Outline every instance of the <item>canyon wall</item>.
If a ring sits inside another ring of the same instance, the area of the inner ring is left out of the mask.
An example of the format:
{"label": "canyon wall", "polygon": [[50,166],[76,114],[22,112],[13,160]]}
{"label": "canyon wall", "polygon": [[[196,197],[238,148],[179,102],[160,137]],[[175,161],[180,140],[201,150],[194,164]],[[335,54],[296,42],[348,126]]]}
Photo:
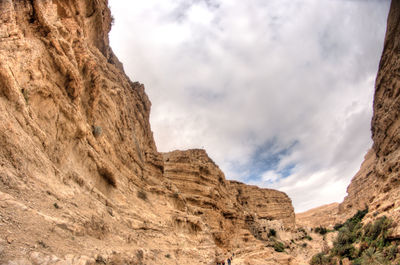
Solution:
{"label": "canyon wall", "polygon": [[272,221],[273,220],[280,220],[286,229],[293,229],[295,225],[295,220],[294,209],[290,198],[284,193],[276,190],[261,188],[254,186],[245,184],[235,181],[230,181],[230,184],[237,200],[244,208],[248,213],[254,213],[258,220]]}
{"label": "canyon wall", "polygon": [[[369,207],[369,216],[374,217],[385,215],[389,216],[394,219],[397,225],[400,220],[400,118],[400,78],[399,74],[400,68],[400,1],[392,1],[387,24],[387,29],[382,56],[379,67],[376,83],[373,107],[373,116],[371,125],[373,144],[372,148],[367,154],[359,172],[356,174],[348,188],[348,195],[340,206],[340,212],[342,213],[347,211]],[[400,236],[400,232],[394,231],[395,236]]]}
{"label": "canyon wall", "polygon": [[211,228],[212,233],[217,243],[223,246],[228,246],[234,244],[243,239],[243,234],[247,234],[250,231],[256,238],[261,239],[268,240],[267,230],[270,226],[269,221],[278,220],[282,225],[282,229],[292,230],[295,226],[294,210],[290,199],[285,193],[269,189],[262,189],[255,186],[251,186],[235,181],[227,181],[223,173],[219,168],[208,156],[205,150],[197,149],[184,151],[175,151],[163,154],[165,169],[165,177],[175,184],[179,191],[179,194],[187,204],[191,212],[198,216],[202,216],[205,221]]}
{"label": "canyon wall", "polygon": [[130,81],[108,45],[108,35],[111,25],[111,16],[106,1],[58,1],[54,0],[20,1],[0,0],[0,136],[1,140],[0,157],[0,182],[1,248],[0,259],[2,264],[11,259],[20,259],[19,263],[35,262],[42,265],[50,257],[56,264],[58,259],[75,263],[99,260],[129,262],[137,264],[159,260],[168,265],[174,260],[205,262],[213,259],[215,255],[213,238],[205,230],[193,231],[192,227],[198,220],[192,220],[188,213],[175,210],[172,187],[164,181],[162,156],[157,152],[149,124],[150,102],[144,91],[144,86]]}
{"label": "canyon wall", "polygon": [[[123,71],[123,67],[109,47],[108,38],[112,18],[106,0],[0,0],[0,236],[0,264],[183,264],[187,263],[210,264],[229,255],[230,251],[256,250],[257,255],[269,256],[272,264],[277,264],[270,248],[264,246],[269,225],[280,226],[285,231],[294,227],[294,214],[290,199],[284,193],[260,189],[229,181],[203,150],[176,151],[162,155],[157,151],[149,123],[150,103],[142,84],[130,81]],[[288,257],[282,254],[281,260],[288,263]]]}

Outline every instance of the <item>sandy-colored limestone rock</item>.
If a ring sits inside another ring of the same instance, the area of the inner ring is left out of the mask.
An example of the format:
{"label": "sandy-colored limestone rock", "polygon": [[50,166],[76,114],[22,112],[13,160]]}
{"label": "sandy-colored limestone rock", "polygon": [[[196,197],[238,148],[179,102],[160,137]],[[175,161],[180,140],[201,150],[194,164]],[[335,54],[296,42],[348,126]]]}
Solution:
{"label": "sandy-colored limestone rock", "polygon": [[230,181],[230,184],[234,189],[235,196],[240,205],[244,207],[247,212],[254,213],[255,217],[260,221],[262,220],[267,221],[277,220],[281,221],[284,227],[288,229],[293,229],[295,226],[295,220],[294,209],[290,198],[284,193],[276,190],[261,188],[256,186],[248,185],[235,181]]}
{"label": "sandy-colored limestone rock", "polygon": [[347,188],[348,195],[345,197],[343,202],[339,205],[338,210],[339,210],[338,214],[343,214],[348,217],[353,214],[358,210],[362,210],[369,206],[369,204],[373,201],[375,197],[379,192],[379,180],[373,176],[376,160],[376,156],[374,150],[370,149],[366,155],[360,169],[353,178],[350,184]]}
{"label": "sandy-colored limestone rock", "polygon": [[366,221],[385,215],[393,219],[396,227],[393,231],[392,237],[400,238],[398,226],[400,225],[400,107],[400,78],[399,74],[400,68],[400,1],[392,1],[389,15],[387,23],[387,29],[382,57],[380,63],[376,83],[373,108],[374,112],[371,125],[373,144],[372,148],[368,153],[360,170],[353,179],[348,188],[348,195],[340,206],[340,211],[345,213],[369,207],[369,213]]}
{"label": "sandy-colored limestone rock", "polygon": [[205,229],[193,233],[186,225],[187,220],[195,220],[195,216],[177,211],[172,195],[171,185],[163,177],[163,161],[156,149],[149,123],[150,103],[144,91],[144,86],[130,81],[108,45],[108,34],[111,24],[111,16],[105,0],[45,0],[17,1],[5,0],[0,3],[0,235],[6,244],[1,244],[0,263],[57,264],[92,264],[96,261],[117,264],[154,264],[154,259],[164,264],[188,263],[207,264],[216,257],[213,238]]}
{"label": "sandy-colored limestone rock", "polygon": [[208,156],[204,150],[195,149],[184,151],[175,151],[167,153],[163,153],[164,163],[164,176],[173,183],[178,189],[173,196],[178,205],[186,205],[189,211],[203,220],[203,221],[210,229],[216,244],[228,250],[232,248],[235,242],[240,234],[235,231],[244,227],[244,223],[243,210],[238,205],[230,189],[223,173],[213,161]]}
{"label": "sandy-colored limestone rock", "polygon": [[195,215],[200,216],[211,229],[217,245],[220,245],[228,249],[240,244],[236,241],[241,241],[243,234],[234,232],[242,230],[246,233],[250,231],[253,236],[259,239],[268,239],[267,234],[270,225],[269,221],[276,220],[282,229],[293,229],[295,225],[294,216],[294,210],[290,199],[285,193],[269,189],[261,189],[255,186],[250,186],[234,181],[227,181],[223,173],[219,168],[208,156],[205,150],[197,149],[184,151],[175,151],[167,153],[163,153],[164,163],[164,174],[166,178],[176,185],[179,191],[175,196],[177,200],[181,199],[185,201],[190,209]]}
{"label": "sandy-colored limestone rock", "polygon": [[[122,65],[109,47],[108,36],[112,21],[107,0],[23,0],[19,1],[3,0],[0,4],[0,243],[0,264],[211,264],[219,259],[228,257],[232,249],[255,251],[262,249],[265,257],[275,261],[274,251],[250,231],[245,219],[250,216],[257,222],[257,215],[238,203],[233,187],[204,151],[190,151],[189,161],[173,161],[179,157],[176,152],[162,155],[157,152],[149,122],[151,104],[141,84],[132,81],[124,74]],[[281,223],[276,204],[269,208],[279,226],[294,226],[286,219]],[[282,195],[285,209],[292,209],[290,199]],[[166,156],[172,158],[165,168],[164,161]],[[260,214],[270,211],[258,209]],[[279,259],[285,262],[290,258],[284,257]]]}
{"label": "sandy-colored limestone rock", "polygon": [[[141,83],[131,82],[109,46],[108,37],[112,19],[106,0],[1,0],[0,5],[0,246],[0,264],[11,264],[212,264],[235,253],[234,264],[306,264],[312,255],[327,248],[330,241],[314,233],[312,242],[303,241],[305,230],[295,230],[295,218],[290,198],[284,193],[227,180],[221,171],[203,150],[176,151],[162,154],[157,152],[149,122],[151,104]],[[338,208],[339,216],[348,216],[367,204],[370,208],[368,219],[385,214],[393,218],[397,224],[400,219],[399,140],[400,130],[399,111],[400,97],[399,62],[400,2],[393,1],[389,17],[384,51],[377,80],[372,127],[374,144],[359,172],[348,189],[349,194]],[[314,212],[299,219],[306,227],[314,217],[326,224],[337,220],[333,217],[323,218]],[[284,245],[285,253],[274,252],[273,245],[278,242]],[[319,209],[321,213],[335,213],[335,205]],[[391,236],[399,239],[400,231],[396,225]]]}
{"label": "sandy-colored limestone rock", "polygon": [[334,224],[338,223],[338,214],[339,208],[338,210],[339,203],[333,203],[314,208],[305,212],[301,213],[296,213],[296,223],[299,227],[303,227],[312,228],[320,226],[325,227],[331,229],[333,228]]}
{"label": "sandy-colored limestone rock", "polygon": [[[205,150],[195,149],[184,151],[175,151],[163,154],[164,164],[164,176],[175,185],[177,189],[172,196],[175,200],[175,204],[180,211],[188,211],[198,217],[212,234],[216,246],[217,259],[221,260],[235,253],[234,264],[307,264],[310,257],[326,248],[326,241],[319,235],[313,235],[314,240],[310,241],[304,238],[303,232],[295,229],[295,218],[292,204],[290,199],[285,193],[269,189],[262,189],[255,186],[251,186],[235,181],[226,180],[224,174],[208,156]],[[276,242],[281,242],[285,247],[285,253],[276,252],[274,248]],[[276,235],[271,235],[271,230],[275,231]],[[198,227],[192,223],[191,227]]]}

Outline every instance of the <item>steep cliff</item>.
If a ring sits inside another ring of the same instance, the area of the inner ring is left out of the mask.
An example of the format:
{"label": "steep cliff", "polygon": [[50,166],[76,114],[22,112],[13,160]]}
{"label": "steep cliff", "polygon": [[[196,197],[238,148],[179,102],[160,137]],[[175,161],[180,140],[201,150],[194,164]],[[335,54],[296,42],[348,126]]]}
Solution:
{"label": "steep cliff", "polygon": [[[0,232],[0,263],[23,264],[182,264],[190,263],[208,264],[238,248],[267,256],[274,265],[277,260],[253,227],[258,221],[268,217],[289,228],[293,226],[293,210],[290,199],[282,193],[265,190],[255,192],[258,198],[272,201],[257,202],[247,192],[253,192],[256,187],[243,188],[239,197],[237,187],[246,185],[229,182],[204,151],[198,150],[161,154],[157,152],[149,124],[150,102],[144,91],[144,86],[130,81],[108,44],[108,34],[112,21],[106,0],[23,0],[19,1],[1,0],[0,5]],[[283,254],[279,259],[288,264],[289,257]],[[284,203],[284,212],[279,213],[278,203]],[[249,207],[238,202],[247,201]]]}
{"label": "steep cliff", "polygon": [[280,220],[285,228],[292,229],[295,227],[295,220],[294,209],[290,198],[284,193],[276,190],[268,189],[263,189],[256,186],[248,185],[234,181],[230,181],[230,185],[234,188],[233,191],[237,200],[244,208],[248,213],[253,213],[258,220],[270,221],[275,220]]}
{"label": "steep cliff", "polygon": [[372,175],[374,172],[376,161],[376,156],[374,150],[370,149],[366,155],[360,169],[353,178],[350,184],[347,188],[348,195],[345,197],[343,202],[339,206],[339,212],[345,214],[347,213],[348,216],[352,214],[357,210],[365,209],[373,200],[375,196],[379,193],[380,184],[378,179]]}
{"label": "steep cliff", "polygon": [[171,185],[163,179],[163,161],[156,149],[149,123],[150,103],[141,84],[130,82],[108,45],[108,33],[111,23],[111,17],[106,1],[44,1],[0,1],[0,120],[0,136],[1,140],[0,157],[0,187],[1,243],[1,263],[10,259],[41,264],[50,258],[55,264],[58,259],[76,263],[93,262],[97,259],[109,262],[117,259],[122,263],[150,263],[155,259],[169,265],[172,260],[206,262],[214,258],[214,239],[201,228],[192,229],[195,222],[184,212],[176,211]]}
{"label": "steep cliff", "polygon": [[[205,150],[195,149],[184,151],[175,151],[162,154],[164,161],[164,176],[175,185],[177,189],[173,196],[176,200],[176,205],[181,211],[185,210],[198,217],[209,230],[217,247],[216,257],[223,257],[232,252],[236,253],[235,264],[306,264],[311,257],[325,248],[327,244],[322,236],[313,234],[313,242],[308,241],[304,230],[296,230],[294,213],[290,198],[283,192],[251,186],[235,181],[228,181],[221,170],[208,156]],[[285,253],[277,253],[274,249],[280,241],[285,247]]]}
{"label": "steep cliff", "polygon": [[294,214],[294,210],[290,199],[285,193],[274,190],[264,189],[234,181],[227,181],[223,173],[213,161],[208,156],[204,150],[195,149],[186,151],[175,151],[163,154],[165,165],[165,177],[169,179],[179,190],[179,195],[186,201],[190,211],[196,215],[201,216],[205,223],[210,226],[212,232],[216,242],[226,248],[231,248],[236,245],[241,241],[246,241],[248,236],[249,231],[253,234],[255,238],[268,240],[268,229],[272,227],[269,221],[279,221],[283,229],[293,229],[295,225]]}

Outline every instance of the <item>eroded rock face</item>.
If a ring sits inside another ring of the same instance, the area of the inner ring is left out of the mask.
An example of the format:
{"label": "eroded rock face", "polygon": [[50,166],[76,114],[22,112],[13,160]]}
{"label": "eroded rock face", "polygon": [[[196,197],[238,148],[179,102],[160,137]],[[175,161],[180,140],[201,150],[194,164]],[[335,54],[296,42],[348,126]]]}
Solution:
{"label": "eroded rock face", "polygon": [[283,224],[283,226],[289,229],[293,229],[295,225],[295,220],[294,209],[290,198],[284,193],[276,190],[268,189],[263,189],[256,186],[248,185],[234,181],[230,181],[230,185],[234,187],[235,191],[235,196],[240,205],[242,205],[246,211],[255,215],[258,220],[270,221],[275,220],[280,220]]}
{"label": "eroded rock face", "polygon": [[[23,0],[19,1],[1,0],[0,5],[0,232],[0,263],[21,264],[166,264],[210,264],[234,248],[249,248],[247,252],[263,250],[266,256],[274,251],[265,247],[264,241],[257,239],[246,220],[250,218],[256,223],[267,216],[287,227],[291,227],[290,200],[284,194],[271,192],[271,201],[274,205],[239,196],[242,201],[246,200],[250,206],[241,205],[237,199],[236,185],[226,181],[224,175],[202,150],[187,151],[185,156],[178,152],[160,155],[156,149],[149,122],[150,102],[144,91],[144,86],[130,81],[108,44],[111,17],[106,0]],[[257,195],[260,200],[269,198],[263,190]],[[278,202],[285,206],[284,214],[279,214]],[[279,258],[288,261],[288,256]]]}
{"label": "eroded rock face", "polygon": [[377,193],[379,193],[379,188],[380,184],[378,179],[374,175],[373,176],[376,162],[376,156],[374,150],[370,149],[366,155],[360,169],[353,178],[350,184],[347,188],[348,195],[344,198],[344,201],[340,204],[338,209],[340,214],[341,213],[349,215],[354,214],[355,211],[365,209],[374,199]]}
{"label": "eroded rock face", "polygon": [[243,227],[243,215],[242,211],[238,206],[231,193],[224,175],[218,167],[208,156],[204,150],[196,149],[195,150],[179,151],[175,151],[163,154],[165,165],[164,174],[166,178],[176,185],[178,190],[175,196],[177,200],[182,199],[187,206],[189,211],[203,220],[209,227],[216,243],[220,246],[229,249],[233,245],[233,241],[237,239],[238,234],[235,229]]}
{"label": "eroded rock face", "polygon": [[163,178],[163,161],[156,149],[149,123],[150,103],[141,84],[130,82],[108,45],[111,16],[105,0],[66,1],[46,0],[19,1],[3,0],[0,4],[0,182],[0,229],[1,239],[0,263],[21,259],[20,263],[51,264],[61,261],[83,264],[97,261],[119,264],[153,264],[155,259],[164,264],[195,262],[205,264],[215,257],[213,237],[204,229],[193,230],[192,224],[198,223],[198,218],[186,212],[178,211],[174,205],[172,184]]}
{"label": "eroded rock face", "polygon": [[[269,189],[262,189],[255,186],[251,186],[235,181],[226,180],[224,174],[208,156],[205,150],[196,149],[184,151],[175,151],[162,154],[164,161],[164,176],[176,186],[177,190],[173,195],[177,206],[181,211],[186,210],[199,218],[209,230],[217,247],[216,252],[217,261],[236,253],[234,264],[306,264],[311,256],[323,250],[323,240],[317,236],[311,245],[310,241],[305,242],[304,235],[300,232],[295,230],[295,220],[293,208],[290,199],[285,193]],[[283,242],[286,253],[278,253],[273,248],[276,242]],[[275,235],[271,235],[272,229]]]}
{"label": "eroded rock face", "polygon": [[163,153],[165,177],[177,186],[179,195],[187,204],[191,212],[200,217],[210,228],[217,244],[229,250],[248,241],[252,236],[260,240],[268,240],[268,229],[274,227],[270,221],[277,221],[281,229],[293,229],[295,225],[294,216],[294,210],[290,199],[285,193],[269,189],[261,189],[255,186],[251,186],[235,181],[227,181],[223,173],[218,167],[208,156],[204,150],[196,149],[184,151],[175,151],[167,153]]}

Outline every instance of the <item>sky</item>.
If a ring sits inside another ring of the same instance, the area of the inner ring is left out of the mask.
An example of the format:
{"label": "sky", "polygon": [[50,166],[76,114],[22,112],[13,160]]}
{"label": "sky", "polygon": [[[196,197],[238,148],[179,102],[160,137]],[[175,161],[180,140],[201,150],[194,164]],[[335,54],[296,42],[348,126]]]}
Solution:
{"label": "sky", "polygon": [[226,178],[286,192],[292,200],[296,213],[327,203],[341,202],[346,195],[346,188],[359,168],[367,151],[372,145],[370,127],[375,79],[382,51],[390,0],[145,0],[108,0],[115,20],[110,35],[110,44],[131,80],[143,83],[152,103],[150,122],[158,150],[164,152],[180,149],[204,148],[225,174]]}

